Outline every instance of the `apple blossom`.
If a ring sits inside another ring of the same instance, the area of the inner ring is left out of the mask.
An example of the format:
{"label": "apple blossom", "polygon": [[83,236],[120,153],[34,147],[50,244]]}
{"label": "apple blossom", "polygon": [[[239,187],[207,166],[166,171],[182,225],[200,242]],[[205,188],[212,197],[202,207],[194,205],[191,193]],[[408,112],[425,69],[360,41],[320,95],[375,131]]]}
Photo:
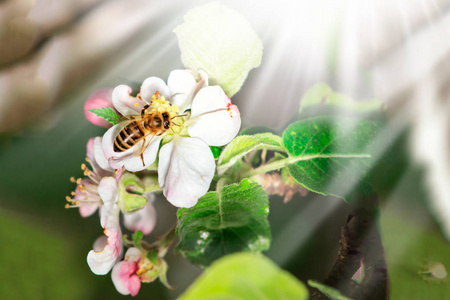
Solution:
{"label": "apple blossom", "polygon": [[112,177],[116,176],[114,170],[109,166],[107,161],[103,154],[101,146],[103,138],[99,137],[89,139],[86,148],[87,148],[86,161],[90,164],[91,168],[90,170],[86,165],[82,163],[81,167],[86,177],[82,179],[80,178],[77,179],[71,178],[71,182],[76,182],[77,186],[75,190],[72,194],[73,198],[67,197],[69,204],[66,205],[67,208],[72,207],[79,207],[79,210],[82,217],[87,217],[91,215],[103,204],[102,197],[102,193],[108,192],[108,187],[105,188],[102,182],[104,178]]}
{"label": "apple blossom", "polygon": [[[82,169],[86,178],[73,179],[71,180],[77,183],[77,188],[72,194],[75,198],[68,197],[69,204],[65,207],[79,207],[80,213],[82,217],[87,217],[91,215],[98,209],[100,209],[100,221],[101,225],[104,229],[104,236],[98,238],[94,245],[93,250],[89,252],[87,260],[92,272],[99,275],[107,274],[119,257],[122,250],[121,231],[119,220],[120,207],[126,205],[119,205],[119,202],[127,202],[127,197],[132,199],[133,195],[122,195],[126,192],[126,187],[122,187],[123,193],[119,193],[119,183],[123,183],[122,178],[127,178],[123,175],[132,175],[119,170],[116,172],[109,165],[103,153],[102,146],[102,137],[96,137],[89,140],[87,144],[87,156],[86,161],[90,164],[91,168],[82,163]],[[125,214],[124,221],[124,226],[131,230],[141,230],[145,234],[149,234],[153,229],[156,223],[156,212],[153,206],[153,194],[149,194],[145,200],[145,206],[135,212]]]}
{"label": "apple blossom", "polygon": [[[192,72],[185,70],[175,70],[170,73],[167,86],[162,79],[154,77],[147,78],[143,83],[139,94],[135,97],[131,96],[131,88],[125,85],[120,85],[114,89],[112,98],[115,108],[125,116],[138,115],[146,104],[152,109],[159,111],[167,111],[173,121],[172,126],[159,136],[153,136],[143,154],[143,163],[138,152],[144,141],[139,142],[131,148],[122,152],[114,151],[115,138],[126,125],[125,122],[116,125],[108,130],[103,137],[103,150],[111,168],[123,168],[134,172],[143,170],[154,162],[159,150],[158,178],[159,184],[169,202],[178,207],[193,207],[197,202],[198,198],[204,195],[207,191],[214,175],[215,169],[215,162],[209,146],[222,146],[230,142],[237,135],[241,123],[239,110],[230,100],[220,86],[207,86],[208,77],[202,71],[197,82]],[[159,151],[160,141],[164,144]]]}

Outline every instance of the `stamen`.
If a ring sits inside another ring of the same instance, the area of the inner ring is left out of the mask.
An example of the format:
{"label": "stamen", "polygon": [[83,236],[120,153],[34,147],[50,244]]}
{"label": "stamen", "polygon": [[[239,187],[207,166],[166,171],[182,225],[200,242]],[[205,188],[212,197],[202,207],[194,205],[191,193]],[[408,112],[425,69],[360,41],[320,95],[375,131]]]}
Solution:
{"label": "stamen", "polygon": [[80,184],[81,182],[81,178],[78,178],[76,181],[77,184]]}
{"label": "stamen", "polygon": [[86,162],[90,162],[90,159],[87,157],[85,158]]}
{"label": "stamen", "polygon": [[147,104],[149,105],[152,104],[146,101],[146,100],[142,98],[140,94],[137,94],[137,98],[142,101],[143,101]]}
{"label": "stamen", "polygon": [[135,103],[134,106],[135,107],[139,106],[139,103]]}
{"label": "stamen", "polygon": [[85,163],[81,164],[81,169],[84,170],[86,169],[86,165],[84,164]]}
{"label": "stamen", "polygon": [[66,196],[66,200],[69,202],[73,201],[71,200],[73,199],[68,196]]}
{"label": "stamen", "polygon": [[72,196],[75,196],[76,194],[73,190],[71,193]]}
{"label": "stamen", "polygon": [[70,206],[67,202],[67,204],[65,204],[65,208],[67,209],[71,207]]}
{"label": "stamen", "polygon": [[76,182],[75,178],[74,177],[70,177],[70,181],[74,183]]}

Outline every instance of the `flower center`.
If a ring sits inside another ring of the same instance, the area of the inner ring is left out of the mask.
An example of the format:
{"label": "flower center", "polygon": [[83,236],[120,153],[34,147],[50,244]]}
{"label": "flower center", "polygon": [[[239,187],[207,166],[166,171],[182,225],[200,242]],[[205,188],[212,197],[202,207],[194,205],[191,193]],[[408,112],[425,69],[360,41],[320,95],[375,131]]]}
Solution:
{"label": "flower center", "polygon": [[177,105],[172,104],[168,101],[166,100],[164,96],[159,94],[159,92],[157,92],[152,96],[152,100],[151,104],[152,108],[162,113],[163,112],[167,112],[169,115],[170,119],[172,119],[178,115],[179,109]]}

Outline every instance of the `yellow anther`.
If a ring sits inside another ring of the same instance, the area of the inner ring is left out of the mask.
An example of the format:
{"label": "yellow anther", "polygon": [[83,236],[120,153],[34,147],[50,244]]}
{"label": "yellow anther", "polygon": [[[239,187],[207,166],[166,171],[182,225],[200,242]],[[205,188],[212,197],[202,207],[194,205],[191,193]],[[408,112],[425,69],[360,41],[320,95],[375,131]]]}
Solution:
{"label": "yellow anther", "polygon": [[81,169],[84,170],[86,169],[86,165],[84,164],[85,163],[81,164]]}
{"label": "yellow anther", "polygon": [[81,178],[78,178],[76,181],[77,184],[80,184],[81,182]]}
{"label": "yellow anther", "polygon": [[78,201],[74,204],[79,205],[80,205],[80,203],[82,202]]}
{"label": "yellow anther", "polygon": [[65,208],[67,209],[71,207],[70,206],[69,204],[65,204]]}
{"label": "yellow anther", "polygon": [[74,177],[72,177],[71,176],[70,181],[75,183],[76,182]]}
{"label": "yellow anther", "polygon": [[136,102],[134,105],[134,107],[140,106],[138,105],[140,104]]}
{"label": "yellow anther", "polygon": [[71,193],[72,196],[75,196],[76,194],[73,190]]}
{"label": "yellow anther", "polygon": [[73,199],[68,196],[66,196],[66,200],[70,202],[70,201]]}
{"label": "yellow anther", "polygon": [[86,157],[86,159],[85,157],[86,162],[90,162],[90,159]]}

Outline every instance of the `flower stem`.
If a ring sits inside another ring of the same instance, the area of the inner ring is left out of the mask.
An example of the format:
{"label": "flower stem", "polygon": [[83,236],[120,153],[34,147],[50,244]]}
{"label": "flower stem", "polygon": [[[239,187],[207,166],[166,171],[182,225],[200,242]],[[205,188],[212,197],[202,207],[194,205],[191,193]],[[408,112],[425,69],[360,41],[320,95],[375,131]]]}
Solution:
{"label": "flower stem", "polygon": [[290,157],[272,162],[261,166],[257,168],[248,171],[241,174],[241,178],[245,178],[260,174],[265,173],[276,170],[286,167],[291,164],[295,163],[299,161],[309,160],[319,158],[330,158],[328,159],[337,158],[369,158],[372,156],[368,154],[316,154],[312,155],[306,155],[294,157]]}

